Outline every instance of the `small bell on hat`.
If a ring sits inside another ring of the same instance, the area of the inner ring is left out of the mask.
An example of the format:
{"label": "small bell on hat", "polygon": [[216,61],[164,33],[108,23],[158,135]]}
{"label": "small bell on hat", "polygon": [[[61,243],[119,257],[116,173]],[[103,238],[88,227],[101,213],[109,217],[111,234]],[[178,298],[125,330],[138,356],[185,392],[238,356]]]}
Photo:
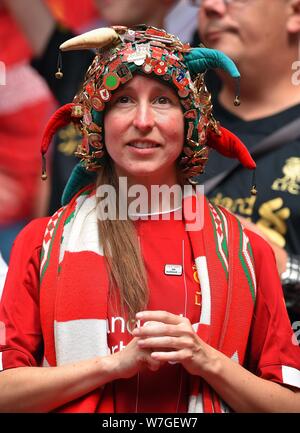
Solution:
{"label": "small bell on hat", "polygon": [[256,182],[255,177],[256,171],[255,168],[253,173],[252,180],[252,186],[250,192],[252,196],[256,196],[257,195]]}
{"label": "small bell on hat", "polygon": [[256,196],[257,194],[257,192],[256,185],[252,185],[251,190],[250,191],[252,196]]}
{"label": "small bell on hat", "polygon": [[47,177],[46,166],[46,159],[44,154],[42,154],[42,173],[41,178],[43,181],[47,180],[48,176]]}
{"label": "small bell on hat", "polygon": [[236,95],[234,101],[234,106],[240,106],[241,102],[240,101],[240,78],[238,77],[234,78],[236,79]]}
{"label": "small bell on hat", "polygon": [[58,79],[62,79],[63,77],[63,73],[60,69],[59,67],[58,70],[55,74],[55,77]]}
{"label": "small bell on hat", "polygon": [[61,79],[63,78],[62,65],[62,55],[60,50],[58,56],[57,69],[57,73],[56,71],[55,76],[57,79]]}

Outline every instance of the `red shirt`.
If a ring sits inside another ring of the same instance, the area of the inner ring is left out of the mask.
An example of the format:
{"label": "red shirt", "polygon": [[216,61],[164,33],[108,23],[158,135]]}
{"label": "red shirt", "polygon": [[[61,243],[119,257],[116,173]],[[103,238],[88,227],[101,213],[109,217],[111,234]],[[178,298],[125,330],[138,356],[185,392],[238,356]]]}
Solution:
{"label": "red shirt", "polygon": [[[197,274],[193,268],[194,262],[187,232],[184,227],[184,221],[147,220],[147,221],[140,220],[135,222],[147,273],[150,297],[147,309],[152,310],[165,310],[177,315],[187,316],[192,323],[197,323],[200,316],[200,286],[197,278]],[[173,365],[166,363],[156,372],[146,370],[131,379],[115,381],[114,385],[115,407],[117,412],[186,412],[188,401],[188,373],[178,364]],[[110,332],[108,338],[109,347],[114,352],[123,348],[132,338],[128,330],[129,324],[121,317],[117,315],[111,305],[108,314]],[[181,275],[170,275],[168,269],[164,272],[166,265],[177,265],[175,272]],[[160,407],[157,406],[157,398],[159,394]]]}
{"label": "red shirt", "polygon": [[[23,366],[40,366],[43,356],[43,340],[40,326],[39,295],[39,277],[41,245],[48,218],[43,218],[31,222],[21,233],[15,242],[7,278],[3,293],[0,314],[0,344],[6,345],[0,348],[0,370]],[[300,387],[300,350],[296,340],[292,341],[293,336],[286,310],[278,275],[275,266],[273,252],[260,237],[251,232],[247,231],[253,249],[257,281],[257,298],[251,331],[249,335],[249,350],[245,363],[245,367],[260,377],[278,382]],[[177,314],[185,314],[192,322],[196,322],[199,315],[199,287],[193,268],[193,258],[187,234],[182,225],[182,221],[138,221],[136,225],[141,244],[141,249],[145,260],[150,292],[149,309],[164,309]],[[114,382],[115,410],[127,412],[166,412],[187,411],[188,375],[180,365],[167,364],[157,372],[144,372],[128,380],[119,380]],[[109,328],[108,341],[111,351],[118,350],[130,340],[131,336],[118,313],[111,304],[108,314]],[[165,275],[164,268],[166,264],[182,265],[183,275]]]}

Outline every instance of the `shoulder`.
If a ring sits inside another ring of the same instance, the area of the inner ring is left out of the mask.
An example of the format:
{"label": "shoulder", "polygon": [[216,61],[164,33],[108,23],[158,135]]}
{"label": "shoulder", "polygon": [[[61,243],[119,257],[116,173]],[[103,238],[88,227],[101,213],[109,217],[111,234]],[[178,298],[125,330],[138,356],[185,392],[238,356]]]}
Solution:
{"label": "shoulder", "polygon": [[28,293],[31,298],[36,300],[38,299],[39,275],[41,251],[44,234],[49,219],[48,217],[32,220],[19,234],[14,243],[11,253],[8,270],[2,297],[3,301],[15,302],[15,300],[20,298],[27,299]]}
{"label": "shoulder", "polygon": [[277,269],[275,256],[272,248],[259,234],[255,233],[249,229],[243,228],[245,234],[248,238],[251,246],[257,279],[259,279],[262,277],[263,273],[268,274],[272,274],[272,279],[274,278],[279,281],[279,277]]}
{"label": "shoulder", "polygon": [[40,250],[43,242],[43,239],[47,224],[48,224],[50,217],[45,217],[43,218],[34,219],[23,228],[16,238],[13,245],[11,256],[9,264],[16,263],[16,261],[22,260],[22,262],[26,262],[30,260],[31,256],[38,250]]}
{"label": "shoulder", "polygon": [[275,256],[272,248],[261,236],[249,230],[244,229],[245,234],[248,236],[252,250],[257,284],[257,294],[258,298],[265,303],[267,310],[271,310],[273,305],[284,304],[283,297],[283,293],[279,274],[277,268]]}
{"label": "shoulder", "polygon": [[[252,248],[257,256],[258,256],[266,252],[274,257],[273,251],[269,244],[258,234],[254,231],[244,226],[244,223],[240,222],[240,219],[231,211],[222,206],[213,203],[213,202],[209,201],[211,208],[217,209],[219,211],[226,217],[227,221],[231,220],[233,222],[237,223],[237,224],[248,238]],[[253,225],[252,223],[253,227],[256,227]]]}
{"label": "shoulder", "polygon": [[231,212],[222,206],[214,205],[214,208],[220,210],[226,217],[227,221],[231,220],[236,228],[240,227],[245,236],[248,238],[249,242],[253,255],[253,259],[255,267],[257,277],[261,271],[262,272],[263,268],[268,264],[267,266],[273,273],[277,274],[277,270],[274,252],[270,245],[258,234],[248,228],[245,227],[240,223],[238,218]]}
{"label": "shoulder", "polygon": [[248,229],[244,228],[244,232],[247,236],[249,239],[253,252],[254,258],[261,259],[265,257],[268,259],[273,259],[275,262],[275,257],[272,249],[270,245],[259,235]]}
{"label": "shoulder", "polygon": [[43,241],[44,232],[45,232],[48,223],[50,219],[50,217],[44,217],[42,218],[38,218],[33,220],[24,227],[18,235],[15,241],[14,245],[18,245],[25,242],[25,243],[29,242],[30,244],[41,245]]}

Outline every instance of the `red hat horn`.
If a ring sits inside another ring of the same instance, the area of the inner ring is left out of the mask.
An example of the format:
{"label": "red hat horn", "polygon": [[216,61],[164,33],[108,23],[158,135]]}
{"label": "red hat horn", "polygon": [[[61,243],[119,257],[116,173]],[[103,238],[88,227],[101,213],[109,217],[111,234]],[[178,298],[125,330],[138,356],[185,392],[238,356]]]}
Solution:
{"label": "red hat horn", "polygon": [[224,156],[232,158],[237,158],[243,166],[249,169],[255,169],[256,165],[249,152],[247,148],[237,136],[225,128],[220,126],[219,125],[220,136],[211,129],[209,129],[208,134],[208,146],[216,150]]}
{"label": "red hat horn", "polygon": [[61,107],[52,115],[47,124],[43,135],[41,147],[42,161],[42,178],[43,180],[47,179],[46,168],[46,162],[45,155],[49,147],[51,141],[53,137],[57,130],[66,126],[72,121],[72,110],[74,106],[74,103],[70,103]]}

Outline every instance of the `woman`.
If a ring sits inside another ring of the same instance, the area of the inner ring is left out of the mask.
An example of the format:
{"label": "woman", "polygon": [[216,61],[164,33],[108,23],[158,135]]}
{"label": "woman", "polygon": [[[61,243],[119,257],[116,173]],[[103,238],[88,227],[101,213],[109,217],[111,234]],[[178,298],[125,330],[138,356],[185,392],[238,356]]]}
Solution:
{"label": "woman", "polygon": [[[23,230],[15,245],[2,301],[0,319],[4,324],[1,341],[2,365],[0,411],[125,412],[221,412],[231,410],[241,412],[299,411],[299,346],[294,345],[272,251],[261,238],[243,229],[231,214],[208,203],[200,193],[180,196],[189,179],[203,170],[210,146],[227,156],[238,157],[247,168],[254,168],[254,162],[238,139],[218,125],[212,116],[210,99],[203,84],[201,73],[211,66],[222,67],[238,78],[238,73],[233,63],[219,52],[203,49],[191,49],[162,30],[141,26],[134,29],[119,27],[94,31],[64,43],[61,49],[100,48],[86,76],[86,82],[72,103],[60,109],[49,124],[42,147],[43,156],[55,130],[72,120],[80,129],[83,139],[77,153],[82,159],[70,178],[63,197],[64,206],[52,217],[34,221]],[[171,198],[161,195],[153,201],[153,186],[174,188]],[[143,197],[138,206],[132,206],[137,189]],[[203,214],[199,226],[198,213]],[[196,208],[197,214],[187,211]]]}

